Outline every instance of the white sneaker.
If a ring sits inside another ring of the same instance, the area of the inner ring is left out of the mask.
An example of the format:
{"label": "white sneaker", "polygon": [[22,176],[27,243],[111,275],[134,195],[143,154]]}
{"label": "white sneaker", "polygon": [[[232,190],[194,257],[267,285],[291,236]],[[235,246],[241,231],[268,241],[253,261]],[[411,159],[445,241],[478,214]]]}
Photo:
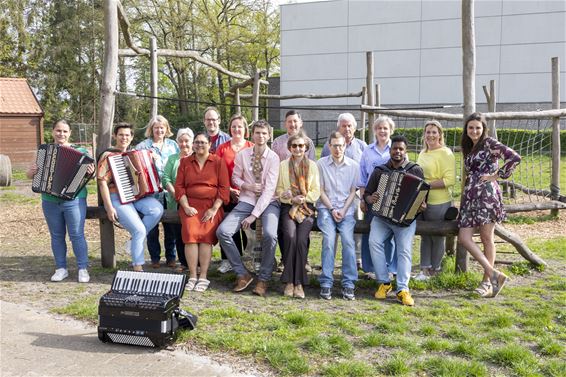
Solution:
{"label": "white sneaker", "polygon": [[131,255],[131,246],[132,240],[130,239],[128,239],[125,244],[124,247],[124,248],[126,252],[127,253]]}
{"label": "white sneaker", "polygon": [[413,279],[417,281],[426,281],[430,279],[430,276],[424,275],[426,274],[422,271],[420,271]]}
{"label": "white sneaker", "polygon": [[68,273],[67,269],[63,268],[58,268],[60,269],[56,269],[55,273],[51,276],[51,281],[55,282],[59,282],[63,280],[68,277]]}
{"label": "white sneaker", "polygon": [[232,270],[232,267],[229,261],[227,260],[222,260],[220,265],[217,270],[219,270],[217,271],[224,274]]}
{"label": "white sneaker", "polygon": [[78,282],[83,283],[87,283],[90,281],[90,277],[88,272],[87,269],[79,269],[78,272]]}

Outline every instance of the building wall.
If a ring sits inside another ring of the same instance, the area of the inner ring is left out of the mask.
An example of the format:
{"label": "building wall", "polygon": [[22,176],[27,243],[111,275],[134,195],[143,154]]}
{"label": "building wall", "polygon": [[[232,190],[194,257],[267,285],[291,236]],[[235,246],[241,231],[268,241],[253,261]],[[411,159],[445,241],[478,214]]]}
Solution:
{"label": "building wall", "polygon": [[0,153],[9,156],[13,168],[25,168],[35,160],[35,154],[42,141],[41,128],[41,117],[37,116],[18,116],[2,115],[0,118]]}
{"label": "building wall", "polygon": [[[364,1],[354,0],[338,0],[334,1],[281,5],[281,94],[312,93],[322,94],[356,92],[365,84],[366,68],[366,51],[374,51],[374,80],[381,85],[381,103],[385,106],[427,106],[437,104],[462,104],[461,2],[424,0],[399,1],[381,0]],[[476,54],[476,99],[478,104],[486,102],[481,85],[489,85],[490,80],[496,80],[496,97],[499,104],[543,104],[551,102],[551,57],[558,56],[561,62],[561,99],[566,97],[566,0],[529,1],[494,0],[475,2]],[[341,106],[354,108],[360,104],[360,98],[313,100],[300,99],[281,101],[281,106]]]}

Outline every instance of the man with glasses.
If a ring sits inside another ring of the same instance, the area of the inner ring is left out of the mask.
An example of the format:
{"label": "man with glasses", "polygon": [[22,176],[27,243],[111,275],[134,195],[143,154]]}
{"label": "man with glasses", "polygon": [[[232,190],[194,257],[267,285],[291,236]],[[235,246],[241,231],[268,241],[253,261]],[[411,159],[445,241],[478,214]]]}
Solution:
{"label": "man with glasses", "polygon": [[211,145],[210,149],[210,153],[215,153],[215,152],[219,145],[223,144],[231,139],[230,135],[220,130],[220,125],[221,119],[217,108],[213,107],[209,107],[205,110],[204,119],[204,123]]}
{"label": "man with glasses", "polygon": [[267,145],[271,128],[268,122],[260,120],[252,123],[252,138],[254,146],[240,151],[236,156],[232,179],[233,184],[240,188],[239,202],[236,206],[224,219],[218,228],[216,233],[220,243],[237,277],[234,292],[242,292],[251,284],[254,279],[244,266],[241,257],[232,237],[238,230],[250,228],[257,218],[261,217],[262,229],[262,238],[261,242],[262,258],[257,284],[252,293],[265,297],[267,290],[267,282],[271,279],[275,257],[275,250],[277,242],[277,232],[280,208],[275,192],[279,174],[279,158]]}
{"label": "man with glasses", "polygon": [[322,272],[319,278],[321,288],[320,297],[327,300],[331,299],[336,250],[335,246],[337,233],[339,233],[342,240],[342,295],[344,299],[355,300],[354,290],[358,275],[357,271],[354,235],[354,228],[356,221],[354,216],[356,208],[353,204],[356,196],[357,184],[359,177],[359,164],[345,155],[346,144],[344,136],[340,132],[336,131],[329,136],[328,144],[331,155],[321,158],[317,163],[320,174],[321,195],[317,205],[318,212],[317,223],[323,235],[322,246]]}
{"label": "man with glasses", "polygon": [[[350,113],[343,113],[338,116],[337,125],[337,131],[342,134],[345,140],[345,149],[344,154],[355,161],[359,164],[361,160],[362,153],[367,146],[366,142],[354,136],[357,128],[357,123],[355,117]],[[362,238],[361,233],[355,235],[357,266],[359,270],[362,266],[361,258]],[[356,208],[355,213],[356,220],[363,220],[364,215],[360,208],[359,209],[360,197],[359,192],[357,192],[353,205],[354,208]],[[321,154],[321,157],[325,157],[330,155],[331,151],[329,147],[330,143],[326,143],[323,147]]]}

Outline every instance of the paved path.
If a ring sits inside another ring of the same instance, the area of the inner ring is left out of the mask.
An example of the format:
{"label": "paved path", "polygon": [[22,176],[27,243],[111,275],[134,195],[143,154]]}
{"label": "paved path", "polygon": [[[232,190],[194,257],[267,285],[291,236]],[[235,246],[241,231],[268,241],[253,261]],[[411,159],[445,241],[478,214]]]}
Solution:
{"label": "paved path", "polygon": [[0,376],[155,376],[240,376],[252,376],[235,373],[229,366],[221,365],[207,357],[196,355],[179,350],[171,351],[103,343],[98,339],[96,327],[67,318],[62,318],[17,304],[0,301],[1,312],[0,331]]}

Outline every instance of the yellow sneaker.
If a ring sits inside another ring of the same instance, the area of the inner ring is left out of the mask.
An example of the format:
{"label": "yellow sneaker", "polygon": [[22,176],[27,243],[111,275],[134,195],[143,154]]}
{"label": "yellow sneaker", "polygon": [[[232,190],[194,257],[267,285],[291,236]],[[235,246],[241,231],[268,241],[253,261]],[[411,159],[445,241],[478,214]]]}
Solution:
{"label": "yellow sneaker", "polygon": [[387,295],[392,289],[392,287],[390,283],[389,284],[381,283],[379,286],[377,291],[375,292],[374,297],[381,300],[386,299]]}
{"label": "yellow sneaker", "polygon": [[397,293],[397,300],[403,304],[403,305],[410,306],[414,306],[414,301],[409,291],[405,290],[401,290],[401,291]]}

